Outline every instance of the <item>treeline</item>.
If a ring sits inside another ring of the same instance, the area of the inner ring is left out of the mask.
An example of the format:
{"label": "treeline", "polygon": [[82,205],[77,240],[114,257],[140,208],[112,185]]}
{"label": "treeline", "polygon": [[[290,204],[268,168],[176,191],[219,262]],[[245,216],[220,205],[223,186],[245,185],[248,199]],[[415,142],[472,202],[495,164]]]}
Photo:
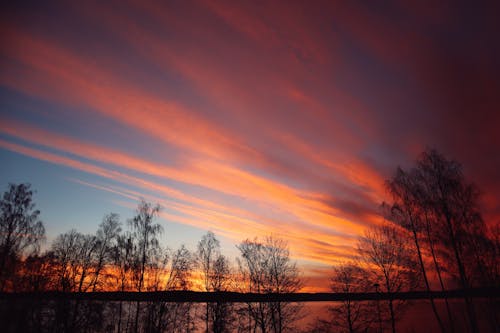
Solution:
{"label": "treeline", "polygon": [[[331,278],[331,291],[343,293],[387,293],[387,299],[375,301],[357,301],[348,298],[329,308],[329,316],[308,327],[306,331],[325,332],[369,332],[396,331],[396,324],[410,304],[396,296],[399,292],[464,289],[463,307],[467,318],[467,329],[456,326],[461,309],[447,299],[440,303],[430,295],[428,301],[440,330],[444,332],[498,330],[499,298],[493,297],[474,302],[466,290],[479,287],[499,288],[500,282],[500,228],[498,224],[486,224],[480,214],[477,188],[465,180],[460,165],[432,150],[422,153],[414,167],[409,170],[398,169],[386,185],[391,201],[382,204],[383,220],[380,225],[369,228],[360,238],[352,261],[335,266]],[[294,293],[302,288],[299,269],[291,259],[286,241],[271,236],[261,240],[248,238],[236,246],[241,254],[234,265],[221,251],[219,241],[210,231],[199,241],[195,250],[191,251],[184,246],[174,250],[161,245],[158,238],[164,230],[156,221],[161,207],[143,201],[139,203],[135,215],[124,224],[115,213],[104,217],[95,234],[84,235],[74,229],[58,236],[42,254],[40,247],[45,238],[45,231],[33,201],[33,192],[29,184],[11,184],[0,201],[1,218],[0,233],[0,292],[39,292],[50,291],[73,292],[124,291],[149,292],[199,289],[209,292]],[[202,329],[208,332],[285,332],[299,329],[295,323],[304,316],[298,303],[275,301],[238,304],[220,301],[203,304],[162,302],[98,301],[76,299],[48,300],[19,300],[2,301],[1,325],[8,331],[73,332],[189,332]]]}
{"label": "treeline", "polygon": [[[460,164],[443,156],[435,150],[429,150],[421,154],[414,167],[408,170],[398,168],[392,178],[386,182],[386,187],[392,201],[382,203],[382,213],[385,219],[381,225],[370,228],[359,239],[356,259],[335,267],[331,283],[331,291],[349,293],[375,291],[388,293],[389,299],[385,302],[354,302],[349,299],[330,309],[331,316],[314,327],[315,332],[333,331],[362,332],[368,330],[396,332],[396,323],[409,303],[390,296],[404,291],[419,290],[438,290],[445,291],[456,288],[464,290],[465,314],[453,307],[445,297],[443,307],[429,294],[429,302],[439,330],[443,332],[462,332],[499,331],[500,301],[496,295],[475,304],[466,292],[472,288],[487,287],[498,288],[500,284],[500,224],[486,224],[482,218],[479,207],[479,190],[465,179]],[[477,323],[480,312],[482,323]],[[461,324],[462,316],[467,319]]]}
{"label": "treeline", "polygon": [[[40,254],[40,245],[45,237],[45,230],[38,218],[40,212],[34,209],[33,192],[28,184],[10,184],[0,203],[2,213],[1,236],[1,259],[0,292],[43,292],[48,291],[75,292],[120,291],[151,292],[198,289],[209,292],[236,291],[254,293],[294,293],[301,288],[298,268],[290,259],[287,242],[269,236],[261,241],[257,239],[243,241],[237,246],[241,254],[235,269],[229,259],[221,253],[219,241],[211,231],[205,234],[198,243],[196,251],[190,251],[183,245],[175,250],[163,247],[157,238],[163,231],[162,226],[155,222],[161,207],[142,201],[138,206],[135,216],[122,225],[117,214],[110,214],[104,217],[95,234],[85,234],[72,230],[57,236],[46,252]],[[64,299],[38,302],[20,301],[20,309],[5,303],[2,320],[3,327],[15,331],[73,332],[79,331],[146,332],[189,332],[195,330],[195,323],[203,322],[206,330],[213,332],[245,331],[280,332],[293,328],[300,305],[281,302],[251,303],[240,306],[224,302],[206,303],[203,310],[189,302],[176,303],[166,302],[91,302],[79,300]]]}

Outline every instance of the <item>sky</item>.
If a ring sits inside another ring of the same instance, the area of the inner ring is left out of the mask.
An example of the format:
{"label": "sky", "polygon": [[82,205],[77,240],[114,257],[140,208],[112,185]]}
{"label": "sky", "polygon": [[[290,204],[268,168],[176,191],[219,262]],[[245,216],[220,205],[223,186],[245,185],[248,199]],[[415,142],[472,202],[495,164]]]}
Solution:
{"label": "sky", "polygon": [[381,222],[379,206],[387,198],[383,182],[393,175],[397,166],[409,167],[427,146],[461,162],[466,176],[482,190],[481,207],[487,223],[500,221],[500,62],[498,5],[446,1],[432,2],[278,1],[19,1],[2,5],[0,28],[0,184],[3,192],[9,183],[29,182],[36,191],[34,198],[47,231],[47,244],[60,233],[73,229],[92,234],[106,213],[118,212],[123,222],[132,217],[140,197],[163,206],[159,222],[164,228],[163,243],[173,248],[185,243],[191,250],[208,229],[221,238],[222,250],[232,258],[237,256],[236,244],[245,239],[273,235],[287,240],[293,257],[308,277],[306,285],[326,286],[323,278],[333,265],[351,259],[358,238],[367,227]]}

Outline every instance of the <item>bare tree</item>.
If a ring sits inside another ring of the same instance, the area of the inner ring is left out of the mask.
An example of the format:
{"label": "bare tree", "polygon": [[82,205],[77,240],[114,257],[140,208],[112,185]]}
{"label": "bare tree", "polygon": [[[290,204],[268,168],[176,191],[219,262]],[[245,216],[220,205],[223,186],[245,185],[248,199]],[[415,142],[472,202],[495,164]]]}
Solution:
{"label": "bare tree", "polygon": [[[256,293],[263,293],[265,284],[264,271],[267,264],[265,261],[264,254],[263,244],[256,239],[253,241],[247,239],[237,246],[241,254],[241,259],[238,259],[238,263],[241,275],[242,283],[245,287],[246,291]],[[249,323],[248,321],[249,330],[253,329],[254,333],[259,328],[264,333],[267,331],[267,324],[268,320],[266,316],[267,312],[262,303],[255,304],[247,303]]]}
{"label": "bare tree", "polygon": [[[167,264],[170,258],[166,250],[159,249],[149,258],[146,270],[148,282],[144,289],[149,292],[156,292],[161,291],[164,283],[164,274],[167,268]],[[143,307],[143,319],[141,320],[144,332],[154,332],[161,331],[157,326],[161,324],[162,318],[162,312],[163,302],[149,301]]]}
{"label": "bare tree", "polygon": [[97,231],[96,236],[95,265],[93,274],[92,291],[96,291],[99,285],[100,280],[99,280],[101,273],[105,267],[106,264],[112,264],[112,250],[115,246],[116,240],[121,231],[119,216],[116,214],[112,213],[105,216]]}
{"label": "bare tree", "polygon": [[9,184],[8,191],[4,192],[2,199],[0,201],[0,291],[5,291],[9,277],[14,275],[17,263],[22,255],[26,253],[28,250],[37,251],[41,243],[45,238],[45,230],[43,224],[39,219],[40,212],[34,209],[35,205],[32,200],[33,192],[30,184]]}
{"label": "bare tree", "polygon": [[385,225],[369,229],[364,236],[360,238],[358,245],[358,250],[360,257],[360,261],[365,263],[367,269],[371,271],[373,275],[373,281],[378,283],[382,291],[387,292],[389,296],[388,305],[389,314],[392,332],[396,333],[396,320],[402,309],[403,302],[394,300],[391,296],[395,293],[412,290],[418,286],[419,281],[417,271],[417,265],[413,259],[415,257],[412,250],[408,245],[408,238],[396,228],[390,225]]}
{"label": "bare tree", "polygon": [[203,277],[204,286],[205,291],[211,291],[211,287],[212,283],[211,279],[214,262],[220,253],[220,242],[216,238],[213,232],[209,231],[202,238],[198,243],[197,248],[197,260],[202,271]]}
{"label": "bare tree", "polygon": [[[439,233],[435,231],[439,228],[439,220],[432,211],[428,207],[428,201],[424,194],[421,193],[420,201],[423,206],[424,216],[424,232],[423,230],[424,240],[428,247],[432,260],[434,270],[438,278],[439,284],[442,291],[446,290],[443,276],[444,272],[443,265],[441,262],[446,261],[438,259],[438,255],[441,251],[442,245],[439,239]],[[444,299],[447,312],[448,320],[451,332],[455,332],[453,317],[450,305],[448,299]]]}
{"label": "bare tree", "polygon": [[[133,267],[133,252],[132,235],[128,232],[117,235],[116,241],[115,245],[111,249],[111,254],[112,260],[115,270],[116,289],[122,292],[129,289],[129,283],[131,279],[131,271]],[[118,311],[117,330],[120,333],[122,330],[123,302],[119,301],[118,307],[119,307]]]}
{"label": "bare tree", "polygon": [[[208,292],[217,292],[226,291],[228,286],[230,270],[228,260],[220,252],[220,244],[213,233],[209,231],[202,238],[199,242],[197,248],[197,260],[198,264],[201,269],[204,285],[204,290]],[[212,332],[218,333],[227,331],[230,307],[230,304],[223,302],[216,302],[214,303],[206,303],[204,318],[205,324],[205,331],[208,332],[210,327]]]}
{"label": "bare tree", "polygon": [[[202,239],[198,242],[197,249],[197,261],[202,272],[202,276],[204,284],[203,288],[207,292],[213,291],[211,278],[213,274],[213,269],[214,263],[216,259],[220,254],[220,244],[213,233],[210,231],[202,237]],[[205,305],[205,314],[204,318],[205,324],[205,331],[208,333],[209,329],[209,321],[210,317],[209,312],[210,306],[208,302]]]}
{"label": "bare tree", "polygon": [[[433,267],[436,273],[441,289],[445,290],[443,273],[457,280],[460,287],[466,291],[464,299],[469,324],[472,331],[476,333],[479,329],[473,302],[467,295],[467,290],[474,286],[493,286],[498,284],[490,267],[498,267],[498,259],[491,261],[495,257],[495,248],[492,233],[488,231],[479,210],[479,191],[475,185],[467,182],[463,174],[461,164],[446,157],[434,150],[430,149],[421,154],[414,167],[407,172],[398,168],[396,175],[386,184],[394,202],[389,204],[387,217],[409,231],[413,236],[422,275],[427,290],[430,291],[430,284],[424,263],[425,247],[432,258]],[[445,299],[446,308],[451,330],[454,330],[452,315],[448,301]],[[443,332],[444,327],[431,297],[431,306]]]}
{"label": "bare tree", "polygon": [[[157,257],[158,261],[157,270],[158,274],[155,285],[157,285],[157,290],[165,290],[169,291],[176,290],[188,290],[191,286],[191,278],[194,262],[192,255],[183,244],[179,249],[173,252],[165,251],[162,256]],[[179,303],[170,303],[158,301],[150,303],[148,311],[148,326],[145,331],[158,332],[190,332],[193,328],[194,322],[192,312],[192,304],[187,302]]]}
{"label": "bare tree", "polygon": [[57,290],[65,292],[76,291],[80,280],[80,259],[79,254],[80,250],[80,246],[83,242],[83,235],[75,230],[73,229],[68,232],[58,235],[51,245],[51,250],[54,256],[57,267],[56,277],[57,275]]}
{"label": "bare tree", "polygon": [[[212,323],[212,332],[217,333],[229,332],[231,328],[232,316],[233,305],[222,300],[221,300],[214,303],[210,304],[209,315],[210,313],[210,319]],[[219,254],[213,265],[210,279],[211,281],[211,290],[215,292],[225,292],[230,288],[231,278],[231,270],[229,261],[223,254]]]}
{"label": "bare tree", "polygon": [[[290,293],[298,291],[302,285],[299,276],[299,272],[295,263],[290,260],[290,256],[287,244],[285,241],[268,236],[262,244],[256,239],[252,241],[246,240],[237,246],[241,254],[241,258],[239,261],[240,272],[245,281],[248,291],[256,293]],[[262,303],[256,304],[248,304],[248,312],[253,321],[254,332],[258,328],[262,333],[267,332],[281,332],[292,328],[294,321],[299,319],[300,306],[298,305],[280,302],[272,302]]]}
{"label": "bare tree", "polygon": [[[136,289],[139,293],[143,290],[146,273],[146,268],[151,258],[159,248],[158,236],[163,230],[160,224],[154,223],[154,219],[158,214],[160,210],[160,206],[141,201],[137,209],[136,216],[128,222],[132,229],[135,253],[134,259],[135,259],[133,272],[134,274],[136,285]],[[134,327],[136,333],[138,332],[138,325],[140,309],[140,302],[137,302],[137,306]]]}
{"label": "bare tree", "polygon": [[[54,241],[51,248],[57,268],[56,273],[58,284],[58,289],[65,292],[87,292],[91,286],[91,280],[92,270],[94,266],[94,255],[96,248],[96,237],[93,235],[84,235],[74,230],[70,230],[69,232],[59,235]],[[89,317],[89,312],[81,309],[81,303],[79,299],[73,302],[62,302],[57,310],[57,314],[58,318],[57,323],[63,325],[63,329],[67,331],[73,331],[90,324]]]}
{"label": "bare tree", "polygon": [[[371,325],[375,321],[374,314],[374,309],[373,302],[366,302],[354,301],[348,299],[343,301],[337,306],[330,307],[329,311],[332,316],[330,324],[336,331],[353,333],[358,332],[365,332],[370,329]],[[370,276],[369,272],[354,263],[345,263],[334,268],[334,273],[331,279],[331,291],[337,293],[363,293],[371,291],[373,284],[369,278]]]}
{"label": "bare tree", "polygon": [[[190,280],[194,265],[193,257],[183,244],[177,251],[175,251],[172,257],[168,278],[166,284],[167,290],[188,290],[191,286],[191,278]],[[183,302],[185,303],[169,303],[168,313],[170,317],[168,321],[170,325],[169,331],[188,332],[192,331],[194,328],[194,317],[192,313],[192,309],[193,307],[191,303]]]}
{"label": "bare tree", "polygon": [[77,271],[79,272],[79,276],[77,292],[84,292],[89,290],[91,286],[91,279],[92,271],[94,267],[94,261],[95,255],[97,248],[97,240],[95,235],[81,235],[83,236],[78,238],[79,243],[77,245],[76,262]]}
{"label": "bare tree", "polygon": [[[422,154],[417,162],[416,170],[421,185],[422,195],[426,200],[426,206],[432,213],[438,225],[434,230],[441,243],[450,251],[455,264],[453,268],[457,271],[461,287],[466,290],[471,287],[472,277],[467,268],[468,257],[479,257],[484,254],[475,245],[475,239],[480,235],[484,234],[484,223],[479,212],[478,205],[479,192],[473,184],[467,183],[463,175],[461,165],[453,160],[449,160],[435,150],[428,150]],[[478,331],[476,315],[472,301],[469,297],[464,297],[465,303],[471,329],[474,333]]]}
{"label": "bare tree", "polygon": [[[384,204],[386,211],[386,217],[406,229],[410,231],[415,247],[421,273],[427,292],[431,290],[426,269],[424,262],[422,247],[419,234],[424,230],[425,222],[424,224],[426,211],[424,207],[419,200],[421,198],[419,195],[419,185],[415,177],[398,168],[393,178],[386,183],[386,187],[388,191],[392,196],[393,202],[389,204]],[[429,292],[429,298],[434,315],[442,333],[445,333],[445,328],[435,304],[434,300]]]}

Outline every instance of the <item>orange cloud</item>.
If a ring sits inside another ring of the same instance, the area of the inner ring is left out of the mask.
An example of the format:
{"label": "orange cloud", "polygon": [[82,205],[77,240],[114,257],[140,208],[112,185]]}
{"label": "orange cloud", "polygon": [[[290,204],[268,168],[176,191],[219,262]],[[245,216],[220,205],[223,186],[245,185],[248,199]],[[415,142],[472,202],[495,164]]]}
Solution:
{"label": "orange cloud", "polygon": [[[12,31],[7,35],[8,43],[13,46],[5,50],[6,55],[32,68],[31,72],[20,75],[14,71],[8,71],[0,77],[2,84],[50,100],[56,100],[73,105],[83,103],[106,116],[133,128],[136,128],[169,144],[217,158],[224,158],[236,151],[252,155],[256,154],[253,150],[240,142],[223,128],[203,118],[174,101],[162,99],[148,93],[141,88],[119,81],[108,71],[93,65],[88,61],[41,38],[35,39],[18,31]],[[144,117],[145,111],[149,116]]]}
{"label": "orange cloud", "polygon": [[[84,103],[100,113],[126,125],[140,130],[168,144],[183,150],[182,165],[174,167],[148,162],[123,153],[62,137],[10,121],[3,121],[2,132],[38,144],[68,152],[86,158],[154,176],[200,186],[229,195],[250,200],[277,213],[286,213],[291,220],[280,222],[274,221],[264,228],[266,220],[251,225],[252,230],[273,231],[286,224],[287,230],[296,229],[299,235],[306,229],[319,238],[330,230],[351,235],[359,233],[363,229],[362,221],[352,221],[340,216],[341,211],[325,204],[320,198],[322,194],[292,188],[288,185],[253,174],[233,165],[240,159],[248,160],[253,158],[265,164],[260,154],[226,130],[173,101],[166,101],[139,88],[116,79],[111,70],[98,67],[47,40],[32,37],[20,32],[12,32],[9,37],[13,47],[6,51],[7,55],[31,69],[26,75],[15,75],[8,72],[0,77],[3,84],[31,94],[70,105]],[[47,153],[43,154],[32,149],[15,147],[16,151],[38,158],[74,167],[81,170],[160,192],[165,195],[206,207],[214,207],[212,203],[154,183]],[[287,148],[297,152],[308,160],[325,166],[360,185],[366,185],[372,175],[359,164],[355,170],[349,165],[335,165],[311,150],[298,140],[291,146],[290,136],[285,141]],[[234,222],[242,212],[233,213],[224,218],[213,211],[197,213],[196,220],[190,220],[193,225],[199,225],[201,219],[219,223],[231,220],[224,229],[234,228]],[[316,260],[330,260],[333,256],[309,254]],[[192,216],[196,210],[190,207],[176,207],[184,213],[189,210]],[[215,206],[218,211],[231,212],[228,206]],[[270,132],[271,137],[278,138],[279,132]],[[262,218],[253,216],[254,221]],[[368,185],[376,183],[378,178]]]}
{"label": "orange cloud", "polygon": [[[328,99],[320,100],[299,84],[297,79],[311,80],[319,89],[330,89],[331,85],[325,85],[296,62],[307,63],[307,67],[319,63],[332,65],[327,48],[296,27],[283,36],[283,30],[294,27],[293,18],[284,18],[279,29],[250,12],[214,3],[207,3],[215,18],[224,21],[236,30],[283,57],[283,64],[270,69],[267,49],[249,57],[245,48],[236,52],[243,58],[234,63],[225,52],[227,63],[221,62],[217,53],[199,54],[197,44],[171,40],[138,24],[131,23],[125,14],[110,9],[93,12],[91,6],[83,5],[83,15],[91,15],[103,18],[101,24],[164,74],[180,74],[213,109],[209,111],[179,98],[165,86],[164,95],[126,77],[121,71],[124,64],[114,64],[98,56],[91,58],[47,36],[26,31],[14,25],[6,30],[5,39],[10,46],[0,52],[14,64],[0,74],[0,84],[14,90],[64,106],[72,111],[76,105],[89,118],[110,120],[147,136],[151,145],[164,154],[173,153],[164,158],[144,158],[151,148],[145,144],[145,152],[137,154],[58,134],[3,116],[0,123],[0,133],[29,143],[30,147],[2,140],[1,147],[42,160],[70,167],[118,182],[122,187],[78,181],[83,185],[114,193],[129,199],[145,196],[169,208],[162,213],[165,219],[216,231],[236,241],[249,233],[259,236],[275,233],[289,239],[297,258],[327,265],[352,256],[356,235],[376,218],[367,211],[363,217],[348,215],[322,186],[326,180],[342,186],[331,190],[341,192],[346,188],[353,193],[361,193],[368,204],[380,201],[382,177],[376,170],[344,153],[314,145],[312,136],[318,129],[338,145],[345,145],[357,151],[363,147],[356,133],[343,127],[344,118],[353,115],[367,135],[376,135],[361,103],[337,90],[332,94],[339,112],[331,112]],[[232,44],[217,37],[219,32],[203,26],[194,27],[164,10],[135,4],[157,23],[161,22],[194,35],[217,50],[231,50]],[[194,187],[215,195],[201,196]],[[235,67],[243,71],[236,78],[232,71]],[[62,153],[45,152],[40,146]],[[267,112],[275,108],[282,113]],[[234,126],[223,125],[226,120]]]}
{"label": "orange cloud", "polygon": [[[293,242],[294,253],[301,253],[298,257],[325,263],[329,263],[340,255],[350,256],[349,250],[340,251],[334,249],[340,244],[345,244],[350,238],[345,236],[325,233],[325,230],[316,230],[312,227],[304,224],[300,225],[291,225],[283,221],[271,220],[267,218],[236,209],[231,207],[204,201],[160,185],[119,172],[100,167],[70,158],[9,142],[0,139],[0,147],[42,160],[66,166],[147,190],[157,192],[158,196],[144,196],[147,198],[160,203],[170,211],[174,211],[189,217],[184,217],[167,212],[163,213],[165,217],[171,220],[200,228],[217,230],[225,236],[237,241],[242,239],[247,230],[252,230],[252,234],[256,236],[263,236],[273,233],[282,235]],[[122,188],[118,189],[107,186],[92,185],[91,186],[130,198],[138,198],[144,195],[139,192]],[[309,213],[314,215],[314,209],[306,208],[298,208],[295,213],[300,216],[305,216]],[[312,241],[312,239],[322,239],[322,242]],[[332,220],[332,218],[324,214],[326,219]],[[316,253],[322,251],[321,256]],[[284,228],[286,228],[286,233],[283,233]],[[285,196],[285,200],[291,198]],[[173,197],[173,201],[167,197]],[[82,183],[88,186],[88,183]]]}

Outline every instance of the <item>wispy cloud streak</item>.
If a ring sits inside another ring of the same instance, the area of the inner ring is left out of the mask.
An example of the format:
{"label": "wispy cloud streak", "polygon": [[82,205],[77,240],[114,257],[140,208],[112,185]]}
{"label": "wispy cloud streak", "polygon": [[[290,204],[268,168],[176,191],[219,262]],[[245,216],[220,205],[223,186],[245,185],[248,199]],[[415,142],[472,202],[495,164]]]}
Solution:
{"label": "wispy cloud streak", "polygon": [[500,194],[498,142],[499,69],[490,41],[498,21],[487,11],[477,8],[484,20],[470,23],[465,35],[461,22],[468,17],[467,8],[443,4],[429,9],[415,5],[390,4],[378,9],[369,4],[341,3],[280,3],[245,4],[229,1],[207,1],[160,4],[154,1],[124,1],[118,5],[88,0],[71,6],[60,3],[29,9],[10,6],[1,17],[0,86],[2,101],[0,112],[0,148],[80,171],[89,177],[71,181],[77,186],[86,186],[130,201],[141,196],[164,204],[163,219],[203,229],[213,229],[236,242],[250,235],[277,233],[289,240],[296,256],[325,266],[352,257],[356,238],[365,227],[379,222],[378,205],[385,198],[384,183],[398,164],[407,165],[424,146],[433,146],[465,163],[466,171],[484,190],[486,220],[497,220],[500,212],[497,198]]}

